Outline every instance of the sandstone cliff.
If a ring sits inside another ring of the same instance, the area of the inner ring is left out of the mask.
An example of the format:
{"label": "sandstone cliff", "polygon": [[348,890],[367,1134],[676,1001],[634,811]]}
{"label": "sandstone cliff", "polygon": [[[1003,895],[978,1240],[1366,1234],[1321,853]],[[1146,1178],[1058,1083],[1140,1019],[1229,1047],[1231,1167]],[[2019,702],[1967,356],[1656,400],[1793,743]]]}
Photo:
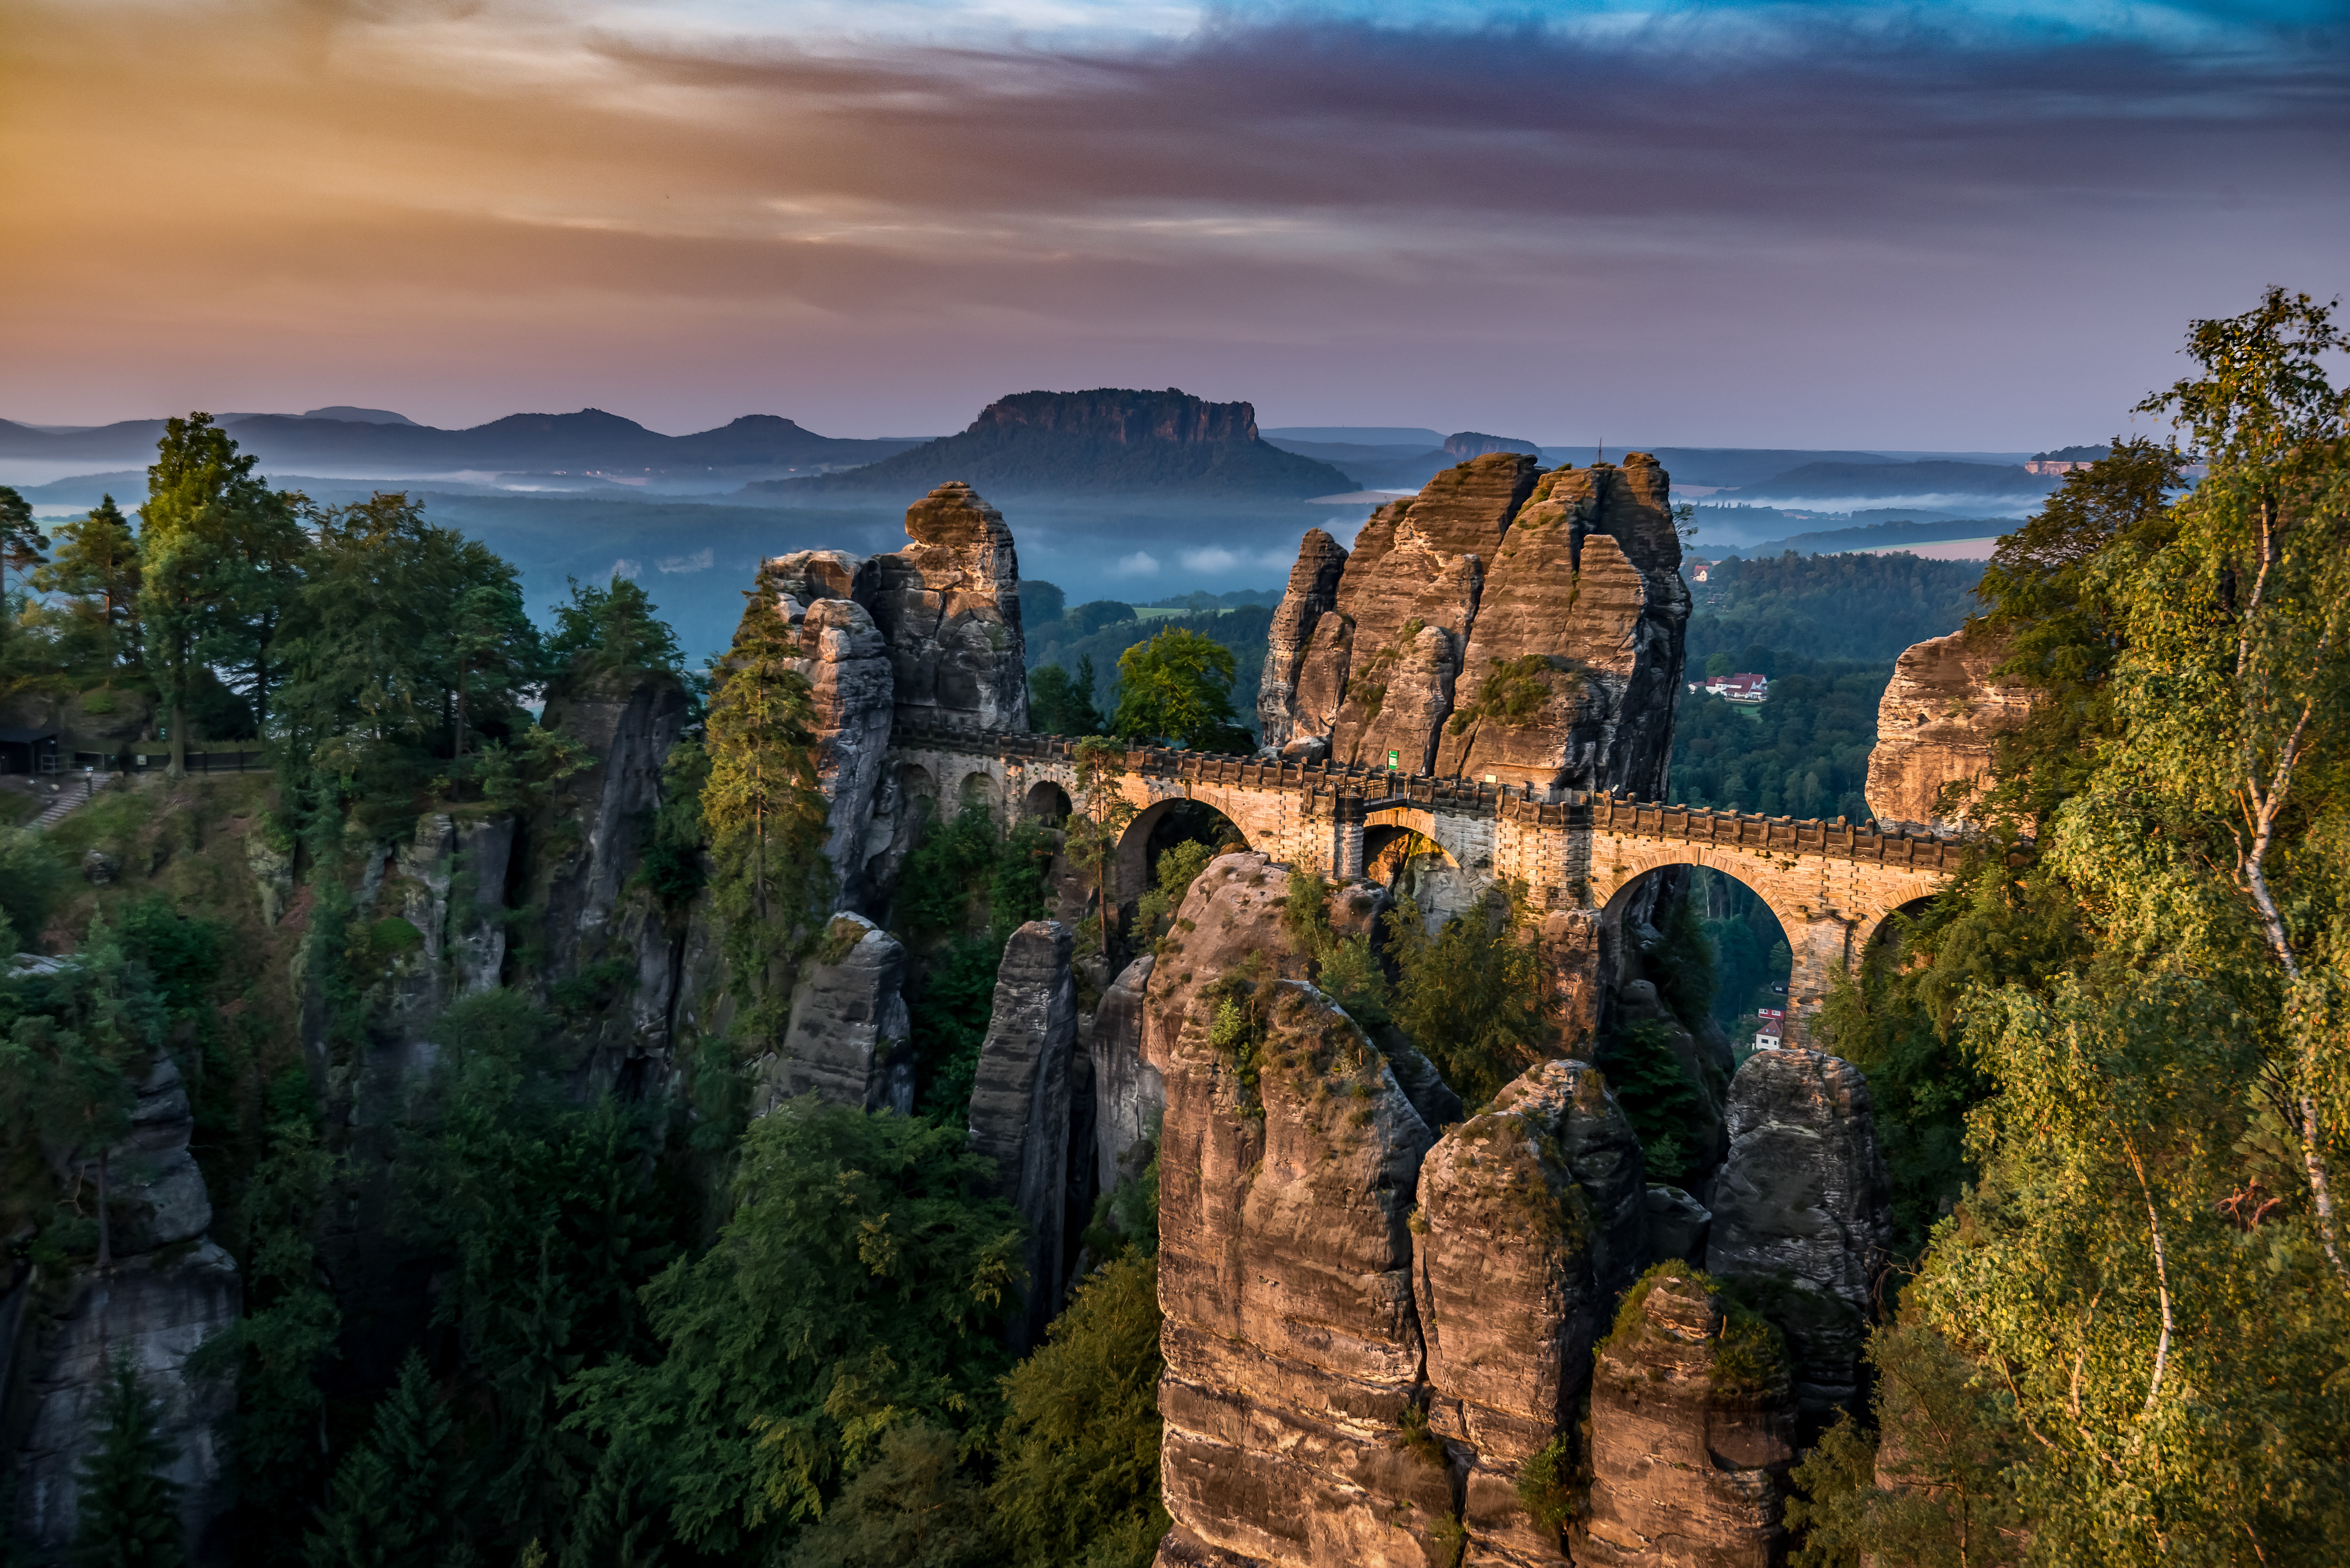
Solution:
{"label": "sandstone cliff", "polygon": [[898,718],[963,729],[1026,732],[1027,721],[1024,652],[1017,590],[1018,569],[1012,535],[1001,514],[962,482],[943,483],[909,509],[905,524],[911,544],[900,553],[875,557],[870,612],[888,645]]}
{"label": "sandstone cliff", "polygon": [[1879,705],[1876,742],[1868,763],[1866,794],[1871,811],[1886,826],[1944,833],[1960,832],[1969,825],[1970,812],[1962,803],[1947,814],[1940,801],[1943,790],[1953,784],[1987,787],[1996,737],[2020,726],[2029,715],[2033,696],[2029,688],[1993,683],[1989,675],[2008,656],[2004,641],[1979,631],[1963,630],[1913,645],[1901,655]]}
{"label": "sandstone cliff", "polygon": [[1732,1082],[1728,1108],[1729,1152],[1713,1187],[1706,1267],[1719,1279],[1737,1282],[1784,1334],[1793,1363],[1795,1402],[1814,1424],[1857,1400],[1857,1370],[1876,1277],[1884,1266],[1890,1237],[1889,1184],[1875,1136],[1869,1085],[1858,1067],[1821,1051],[1785,1046],[1751,1055]]}
{"label": "sandstone cliff", "polygon": [[1425,1340],[1430,1427],[1460,1446],[1465,1457],[1461,1520],[1477,1562],[1515,1564],[1561,1562],[1557,1525],[1533,1519],[1518,1491],[1523,1467],[1575,1427],[1595,1340],[1610,1303],[1647,1262],[1647,1212],[1638,1138],[1593,1067],[1565,1061],[1543,1064],[1503,1089],[1489,1110],[1445,1134],[1421,1165],[1412,1263],[1416,1306]]}
{"label": "sandstone cliff", "polygon": [[1758,1319],[1727,1307],[1711,1282],[1678,1265],[1665,1265],[1629,1294],[1594,1364],[1590,1420],[1590,1487],[1586,1509],[1570,1529],[1572,1560],[1581,1568],[1773,1568],[1783,1560],[1785,1542],[1780,1514],[1784,1479],[1794,1459],[1786,1373],[1775,1332]]}
{"label": "sandstone cliff", "polygon": [[1026,1252],[1025,1317],[1014,1333],[1019,1349],[1039,1342],[1060,1301],[1065,1277],[1066,1201],[1070,1149],[1071,1080],[1076,1030],[1071,934],[1059,923],[1042,919],[1020,926],[1006,943],[974,1083],[969,1122],[970,1147],[994,1161],[998,1173],[995,1192],[1018,1210],[1031,1229]]}
{"label": "sandstone cliff", "polygon": [[793,992],[784,1039],[776,1053],[762,1061],[755,1110],[763,1113],[783,1097],[811,1093],[838,1104],[910,1115],[915,1093],[908,1008],[902,995],[908,955],[898,940],[856,914],[836,914]]}
{"label": "sandstone cliff", "polygon": [[1351,554],[1334,561],[1327,537],[1309,534],[1276,620],[1260,704],[1266,744],[1294,754],[1517,783],[1661,794],[1669,757],[1671,701],[1681,673],[1681,631],[1690,612],[1665,472],[1647,454],[1629,454],[1625,463],[1540,474],[1532,456],[1497,451],[1439,473],[1417,497],[1385,506],[1364,525]]}

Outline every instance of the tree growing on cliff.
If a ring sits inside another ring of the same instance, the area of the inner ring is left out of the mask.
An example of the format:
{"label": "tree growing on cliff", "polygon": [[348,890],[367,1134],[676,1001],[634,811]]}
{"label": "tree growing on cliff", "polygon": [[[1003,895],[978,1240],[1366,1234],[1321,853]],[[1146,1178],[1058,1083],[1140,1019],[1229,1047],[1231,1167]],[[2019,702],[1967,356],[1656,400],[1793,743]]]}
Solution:
{"label": "tree growing on cliff", "polygon": [[178,1568],[187,1560],[178,1511],[179,1485],[159,1473],[177,1458],[177,1451],[160,1432],[154,1402],[128,1355],[119,1355],[107,1366],[100,1410],[101,1428],[98,1448],[78,1468],[77,1527],[71,1552],[72,1568]]}
{"label": "tree growing on cliff", "polygon": [[794,663],[797,655],[787,623],[774,611],[781,588],[763,565],[729,653],[716,671],[705,729],[710,771],[702,791],[704,827],[713,867],[712,891],[723,925],[722,941],[743,1041],[762,1044],[779,1033],[788,998],[793,954],[809,940],[831,897],[830,867],[822,852],[827,827],[827,805],[816,779],[811,687]]}
{"label": "tree growing on cliff", "polygon": [[1097,944],[1106,958],[1109,953],[1117,908],[1109,877],[1123,838],[1139,810],[1122,793],[1123,749],[1108,738],[1089,737],[1078,742],[1072,753],[1077,789],[1073,811],[1065,827],[1065,848],[1095,883],[1096,909],[1076,935],[1081,945]]}
{"label": "tree growing on cliff", "polygon": [[1544,1034],[1537,1008],[1538,966],[1523,884],[1515,884],[1482,904],[1447,919],[1433,935],[1418,904],[1407,894],[1386,917],[1389,953],[1400,971],[1392,1010],[1395,1017],[1468,1106],[1481,1105],[1542,1055]]}
{"label": "tree growing on cliff", "polygon": [[1105,724],[1092,700],[1096,676],[1090,655],[1082,659],[1076,674],[1057,664],[1045,664],[1028,673],[1031,729],[1039,733],[1076,737],[1099,734]]}

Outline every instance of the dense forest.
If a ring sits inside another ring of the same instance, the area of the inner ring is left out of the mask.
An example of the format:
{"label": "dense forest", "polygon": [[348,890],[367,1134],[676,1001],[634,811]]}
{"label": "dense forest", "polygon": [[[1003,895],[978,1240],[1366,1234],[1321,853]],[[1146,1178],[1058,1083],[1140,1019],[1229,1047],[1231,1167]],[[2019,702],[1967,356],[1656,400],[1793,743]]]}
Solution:
{"label": "dense forest", "polygon": [[[343,1565],[747,1563],[1141,1566],[1160,1535],[1156,1164],[1124,1178],[1085,1219],[1086,1268],[1041,1344],[1014,1333],[1024,1234],[966,1137],[972,1062],[1005,932],[1047,906],[1045,840],[1096,871],[1116,843],[1112,809],[1084,784],[1066,824],[1016,831],[979,807],[929,824],[888,918],[915,956],[913,1113],[757,1096],[797,972],[835,951],[807,685],[775,615],[747,615],[725,659],[699,670],[634,583],[577,586],[542,630],[503,560],[396,493],[335,507],[273,491],[202,416],[171,423],[136,520],[107,505],[50,532],[0,492],[0,699],[172,750],[247,738],[269,769],[109,790],[43,829],[0,827],[0,920],[31,961],[0,974],[0,1207],[13,1310],[48,1312],[93,1279],[128,1300],[158,1271],[231,1258],[242,1294],[190,1361],[177,1406],[129,1355],[92,1357],[73,1558],[96,1564],[224,1561]],[[2273,291],[2256,312],[2193,327],[2195,373],[2141,406],[2178,421],[2179,445],[2121,441],[1999,545],[1969,621],[2038,702],[2007,736],[1965,869],[1839,982],[1816,1026],[1866,1075],[1893,1189],[1895,1237],[1866,1331],[1871,1384],[1802,1456],[1788,1511],[1797,1563],[2331,1563],[2350,1526],[2350,1265],[2335,1189],[2349,1118],[2350,400],[2324,374],[2346,344],[2324,306]],[[1405,896],[1375,933],[1333,930],[1317,879],[1295,877],[1279,907],[1322,989],[1399,1062],[1416,1048],[1473,1105],[1553,1050],[1535,998],[1542,959],[1521,892],[1431,926]],[[1864,603],[1872,568],[1778,562],[1704,610],[1693,661],[1762,649],[1775,691],[1761,712],[1684,724],[1690,780],[1843,805],[1867,708],[1829,652],[1785,654],[1807,620],[1849,659],[1884,661],[1907,632],[1835,610],[1839,580]],[[1666,1042],[1749,1012],[1785,960],[1730,886],[1697,877],[1636,935],[1651,1013],[1604,1024],[1596,1056],[1658,1178],[1683,1169],[1698,1086]],[[654,711],[674,721],[654,805],[619,826],[634,866],[611,910],[705,963],[714,992],[659,1065],[612,1043],[638,977],[606,949],[555,950],[549,866],[586,852],[590,719]],[[1247,708],[1225,615],[1150,622],[1084,606],[1035,618],[1064,650],[1107,635],[1091,691],[1064,663],[1038,662],[1031,693],[1066,730],[1230,744]],[[179,1537],[174,1480],[204,1387],[228,1390],[213,1431],[231,1490],[214,1540]],[[1135,926],[1082,933],[1118,959],[1163,940],[1216,836],[1161,845]],[[524,872],[500,888],[420,867],[442,823],[452,842],[511,831]],[[161,1111],[179,1094],[208,1208],[172,1186]],[[1949,580],[1896,562],[1885,593],[1935,623]],[[461,951],[425,954],[432,900],[476,909]],[[1574,1447],[1560,1439],[1543,1518],[1575,1514]],[[1234,975],[1215,1021],[1243,1039],[1248,975]],[[435,990],[463,962],[488,983]],[[1399,1417],[1399,1456],[1431,1441]]]}

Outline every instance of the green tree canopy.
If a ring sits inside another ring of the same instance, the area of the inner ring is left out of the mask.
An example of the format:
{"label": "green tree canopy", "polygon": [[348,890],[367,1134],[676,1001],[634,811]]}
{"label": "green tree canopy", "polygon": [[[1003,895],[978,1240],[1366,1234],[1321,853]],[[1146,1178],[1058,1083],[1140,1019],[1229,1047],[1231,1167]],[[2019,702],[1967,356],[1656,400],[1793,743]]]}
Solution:
{"label": "green tree canopy", "polygon": [[276,643],[296,591],[307,543],[298,518],[299,495],[271,491],[253,472],[258,462],[203,412],[170,420],[148,472],[149,498],[141,509],[139,613],[146,663],[170,715],[167,725],[174,771],[183,770],[191,708],[211,667],[217,663],[241,671],[258,722],[267,725],[286,658]]}
{"label": "green tree canopy", "polygon": [[615,575],[604,588],[570,580],[568,600],[554,607],[557,628],[546,646],[552,669],[582,679],[660,672],[676,674],[681,668],[683,657],[672,629],[660,618],[649,596],[633,580]]}
{"label": "green tree canopy", "polygon": [[54,560],[35,573],[34,585],[44,592],[64,595],[73,601],[77,615],[92,628],[94,650],[103,668],[140,665],[138,612],[141,574],[138,537],[109,494],[81,519],[63,524],[57,530]]}
{"label": "green tree canopy", "polygon": [[1118,659],[1120,695],[1109,726],[1114,732],[1131,741],[1160,741],[1194,750],[1230,752],[1253,750],[1254,738],[1239,724],[1230,697],[1236,662],[1232,651],[1195,630],[1176,627],[1127,650]]}
{"label": "green tree canopy", "polygon": [[609,1444],[598,1495],[623,1490],[659,1499],[670,1532],[696,1552],[754,1559],[822,1515],[846,1482],[882,1456],[889,1434],[921,1425],[963,1435],[986,1430],[998,1405],[993,1381],[1008,1364],[1000,1332],[1019,1289],[1021,1222],[1005,1204],[971,1196],[993,1178],[992,1164],[968,1150],[964,1128],[842,1107],[801,1096],[754,1122],[742,1143],[732,1215],[708,1252],[671,1265],[644,1293],[660,1359],[588,1370],[575,1384],[573,1425]]}
{"label": "green tree canopy", "polygon": [[78,1469],[77,1525],[70,1558],[73,1568],[178,1568],[187,1561],[178,1511],[180,1486],[160,1474],[178,1455],[160,1430],[155,1404],[127,1355],[118,1355],[105,1369],[99,1445]]}

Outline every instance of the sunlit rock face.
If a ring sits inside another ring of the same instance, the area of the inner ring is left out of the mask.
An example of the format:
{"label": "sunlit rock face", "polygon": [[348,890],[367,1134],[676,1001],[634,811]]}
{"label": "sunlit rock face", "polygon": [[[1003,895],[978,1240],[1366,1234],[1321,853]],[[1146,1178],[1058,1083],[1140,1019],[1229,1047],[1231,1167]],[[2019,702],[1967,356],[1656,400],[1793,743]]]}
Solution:
{"label": "sunlit rock face", "polygon": [[1391,504],[1372,515],[1344,558],[1319,530],[1308,535],[1275,620],[1259,713],[1268,748],[1409,772],[1661,795],[1670,753],[1670,716],[1689,608],[1665,471],[1646,454],[1628,454],[1624,464],[1542,472],[1530,455],[1494,452],[1440,472],[1414,498]]}
{"label": "sunlit rock face", "polygon": [[1596,1068],[1558,1060],[1534,1067],[1498,1094],[1491,1108],[1445,1133],[1421,1164],[1413,1262],[1415,1296],[1425,1344],[1430,1427],[1453,1442],[1463,1469],[1461,1521],[1480,1562],[1513,1564],[1564,1562],[1557,1526],[1534,1520],[1518,1494],[1522,1468],[1575,1427],[1595,1343],[1612,1302],[1646,1262],[1648,1214],[1638,1138]]}
{"label": "sunlit rock face", "polygon": [[1409,1216],[1419,1165],[1433,1135],[1380,1053],[1340,1009],[1295,975],[1301,966],[1280,919],[1286,876],[1259,855],[1229,855],[1211,863],[1179,911],[1180,942],[1156,959],[1146,997],[1146,1054],[1164,1075],[1167,1107],[1160,1146],[1160,1303],[1165,1313],[1162,1472],[1168,1506],[1178,1524],[1161,1561],[1184,1563],[1378,1564],[1420,1568],[1430,1531],[1453,1515],[1451,1471],[1397,1444],[1402,1411],[1420,1399],[1422,1351],[1411,1287]]}
{"label": "sunlit rock face", "polygon": [[1579,1568],[1774,1568],[1784,1561],[1786,1541],[1781,1520],[1784,1481],[1794,1458],[1787,1375],[1773,1337],[1751,1320],[1737,1322],[1702,1280],[1662,1277],[1639,1286],[1595,1358],[1590,1401],[1590,1488],[1585,1511],[1569,1529],[1570,1555]]}
{"label": "sunlit rock face", "polygon": [[[1308,530],[1271,628],[1260,686],[1259,714],[1262,745],[1277,752],[1288,744],[1294,732],[1299,676],[1307,649],[1324,616],[1335,610],[1337,586],[1349,555],[1331,535],[1319,528]],[[1316,733],[1326,730],[1326,716]]]}
{"label": "sunlit rock face", "polygon": [[1992,682],[1990,672],[2008,657],[2004,640],[1979,630],[1964,629],[1911,646],[1901,655],[1880,702],[1875,747],[1870,755],[1866,791],[1871,811],[1885,825],[1948,833],[1963,830],[1972,815],[1962,801],[1943,802],[1945,787],[1959,784],[1978,790],[1990,784],[1993,747],[1999,736],[2021,726],[2032,711],[2033,694],[2028,688]]}

